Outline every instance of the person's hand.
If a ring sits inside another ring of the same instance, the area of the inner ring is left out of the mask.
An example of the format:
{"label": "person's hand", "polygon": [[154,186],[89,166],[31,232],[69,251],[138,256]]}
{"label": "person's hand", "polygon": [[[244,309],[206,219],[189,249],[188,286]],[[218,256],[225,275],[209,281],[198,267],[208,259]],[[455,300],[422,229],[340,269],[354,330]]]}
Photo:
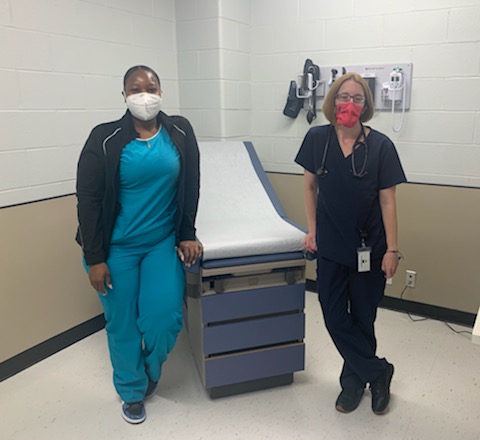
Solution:
{"label": "person's hand", "polygon": [[105,263],[100,263],[89,266],[89,276],[90,282],[94,289],[102,295],[106,295],[107,293],[105,286],[112,290],[113,287],[111,283],[110,271]]}
{"label": "person's hand", "polygon": [[309,234],[308,232],[304,238],[303,244],[306,251],[312,253],[312,254],[316,252],[317,250],[316,238],[315,233],[311,232]]}
{"label": "person's hand", "polygon": [[185,265],[186,267],[190,267],[191,265],[196,263],[197,259],[201,256],[203,252],[203,248],[202,244],[198,241],[194,240],[185,240],[180,242],[177,248],[177,252],[180,259]]}
{"label": "person's hand", "polygon": [[382,262],[381,268],[384,273],[385,273],[385,277],[388,279],[393,277],[397,269],[399,262],[399,254],[396,252],[386,252],[383,257]]}

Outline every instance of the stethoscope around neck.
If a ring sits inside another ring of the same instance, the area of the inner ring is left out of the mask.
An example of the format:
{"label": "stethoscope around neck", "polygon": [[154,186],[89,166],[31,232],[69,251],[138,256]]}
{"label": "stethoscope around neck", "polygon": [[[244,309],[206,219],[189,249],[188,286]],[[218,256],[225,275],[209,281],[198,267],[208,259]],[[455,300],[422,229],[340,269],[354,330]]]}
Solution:
{"label": "stethoscope around neck", "polygon": [[[366,169],[368,158],[368,146],[365,133],[364,127],[361,123],[361,130],[355,141],[353,145],[351,157],[352,173],[354,177],[360,178],[364,177],[367,173]],[[330,125],[330,127],[324,151],[320,168],[316,172],[317,176],[323,178],[327,176],[329,171],[326,167],[326,161],[331,137],[334,127]],[[363,143],[365,150],[364,159],[360,171],[358,172],[356,167],[355,160],[355,150]],[[364,140],[365,141],[360,142],[362,135]]]}

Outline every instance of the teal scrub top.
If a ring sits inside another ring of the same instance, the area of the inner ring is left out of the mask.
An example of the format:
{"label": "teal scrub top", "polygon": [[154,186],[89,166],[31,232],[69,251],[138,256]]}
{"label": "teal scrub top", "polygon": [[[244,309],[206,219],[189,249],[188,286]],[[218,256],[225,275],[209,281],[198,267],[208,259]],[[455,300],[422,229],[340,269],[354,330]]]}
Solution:
{"label": "teal scrub top", "polygon": [[177,189],[177,183],[180,171],[180,157],[166,130],[162,127],[157,134],[149,139],[137,139],[132,141],[123,148],[119,166],[120,184],[119,202],[121,206],[112,235],[112,245],[130,245],[134,246],[153,245],[163,240],[173,233],[175,228],[175,221]]}

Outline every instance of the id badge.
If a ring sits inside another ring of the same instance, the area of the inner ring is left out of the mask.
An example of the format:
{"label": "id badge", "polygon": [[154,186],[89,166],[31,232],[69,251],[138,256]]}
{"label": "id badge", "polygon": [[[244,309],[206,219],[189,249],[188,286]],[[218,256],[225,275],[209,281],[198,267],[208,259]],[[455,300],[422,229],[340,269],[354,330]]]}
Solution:
{"label": "id badge", "polygon": [[364,247],[357,248],[357,264],[358,272],[369,272],[371,269],[371,249],[372,248],[363,246]]}

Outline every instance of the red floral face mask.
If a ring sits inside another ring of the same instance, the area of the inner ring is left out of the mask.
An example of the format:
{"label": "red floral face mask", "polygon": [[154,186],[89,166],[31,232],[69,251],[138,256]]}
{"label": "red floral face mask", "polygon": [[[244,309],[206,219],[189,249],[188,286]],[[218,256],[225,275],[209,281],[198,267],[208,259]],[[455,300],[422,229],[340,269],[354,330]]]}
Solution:
{"label": "red floral face mask", "polygon": [[340,103],[336,105],[336,118],[337,124],[350,128],[354,127],[357,122],[358,122],[362,112],[363,108],[357,105],[352,102],[346,103]]}

